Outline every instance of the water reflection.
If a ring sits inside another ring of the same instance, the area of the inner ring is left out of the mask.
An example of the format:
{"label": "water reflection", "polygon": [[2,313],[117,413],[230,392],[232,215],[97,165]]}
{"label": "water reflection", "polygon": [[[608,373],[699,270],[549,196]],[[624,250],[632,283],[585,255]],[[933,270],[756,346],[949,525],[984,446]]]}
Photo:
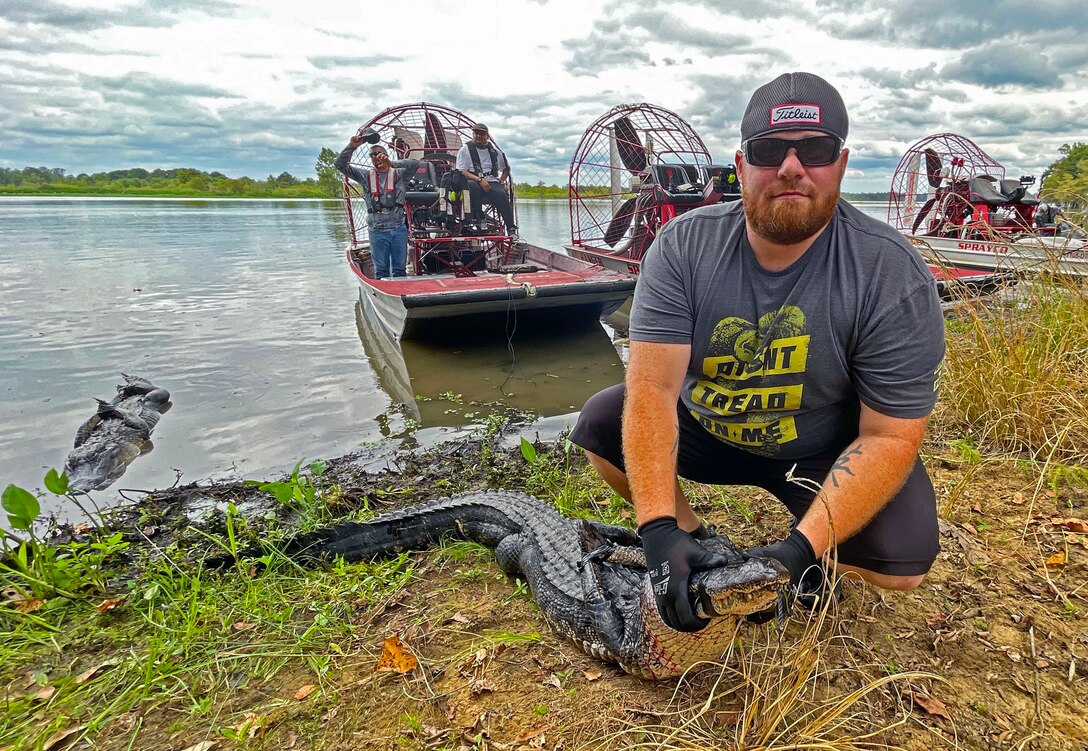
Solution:
{"label": "water reflection", "polygon": [[527,329],[516,330],[508,337],[481,337],[476,331],[466,331],[437,340],[419,339],[396,342],[368,320],[361,302],[355,304],[356,322],[361,343],[382,388],[405,415],[421,427],[458,427],[478,423],[497,404],[544,417],[575,413],[592,393],[623,380],[623,363],[608,333],[597,321],[581,322],[571,328]]}

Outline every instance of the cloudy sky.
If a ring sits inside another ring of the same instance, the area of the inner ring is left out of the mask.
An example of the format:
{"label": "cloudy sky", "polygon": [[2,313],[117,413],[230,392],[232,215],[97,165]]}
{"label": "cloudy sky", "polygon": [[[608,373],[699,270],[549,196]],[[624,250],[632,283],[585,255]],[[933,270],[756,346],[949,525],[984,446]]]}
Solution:
{"label": "cloudy sky", "polygon": [[694,126],[718,162],[729,161],[737,145],[740,116],[753,89],[784,71],[808,70],[831,80],[843,94],[851,114],[849,191],[885,191],[904,148],[924,136],[948,130],[970,136],[1014,175],[1042,173],[1062,144],[1088,140],[1088,4],[1081,0],[758,0],[728,1],[580,0],[409,1],[343,0],[0,0],[0,167],[50,166],[76,173],[132,167],[190,167],[256,177],[283,172],[310,177],[321,146],[339,150],[356,128],[386,106],[423,100],[451,106],[487,124],[510,158],[518,181],[565,184],[570,158],[585,127],[616,104],[646,101],[677,112]]}

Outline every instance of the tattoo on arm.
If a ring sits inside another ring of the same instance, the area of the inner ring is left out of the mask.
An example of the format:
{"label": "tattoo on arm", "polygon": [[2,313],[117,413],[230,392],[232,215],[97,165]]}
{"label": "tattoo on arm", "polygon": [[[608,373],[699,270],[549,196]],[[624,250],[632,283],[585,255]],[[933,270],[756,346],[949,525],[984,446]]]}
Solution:
{"label": "tattoo on arm", "polygon": [[840,487],[838,472],[842,472],[853,477],[853,472],[849,465],[852,457],[861,455],[863,453],[861,444],[844,452],[840,456],[830,470],[829,476],[833,484],[836,488]]}

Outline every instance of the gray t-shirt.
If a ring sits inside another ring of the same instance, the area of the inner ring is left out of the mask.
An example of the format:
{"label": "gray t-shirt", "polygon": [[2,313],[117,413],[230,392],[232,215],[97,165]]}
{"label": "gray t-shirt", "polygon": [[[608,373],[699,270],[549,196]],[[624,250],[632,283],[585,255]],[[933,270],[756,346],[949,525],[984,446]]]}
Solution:
{"label": "gray t-shirt", "polygon": [[934,280],[918,253],[895,230],[840,200],[830,224],[798,261],[780,272],[767,271],[758,264],[746,236],[743,205],[739,202],[693,210],[666,224],[644,259],[631,313],[630,338],[636,341],[691,344],[692,353],[681,396],[683,404],[710,434],[731,445],[761,455],[790,459],[837,452],[857,436],[860,401],[880,413],[902,419],[927,416],[937,400],[936,386],[944,354],[944,323]]}
{"label": "gray t-shirt", "polygon": [[[386,231],[398,229],[406,224],[404,208],[408,180],[415,175],[420,161],[413,159],[398,160],[392,163],[391,169],[384,173],[377,173],[377,187],[379,191],[377,201],[371,191],[370,177],[372,169],[359,168],[349,162],[355,150],[349,143],[334,160],[334,166],[341,172],[358,183],[367,209],[367,225],[369,231]],[[392,195],[387,194],[389,171],[396,171]]]}

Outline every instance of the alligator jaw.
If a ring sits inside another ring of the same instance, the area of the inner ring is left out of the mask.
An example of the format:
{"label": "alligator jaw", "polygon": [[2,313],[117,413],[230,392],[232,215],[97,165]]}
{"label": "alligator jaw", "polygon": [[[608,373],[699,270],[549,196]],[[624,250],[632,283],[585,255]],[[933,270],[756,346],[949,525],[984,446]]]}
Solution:
{"label": "alligator jaw", "polygon": [[765,610],[773,606],[781,590],[789,584],[789,573],[781,563],[772,559],[752,558],[741,562],[697,573],[692,576],[691,591],[698,616],[706,618],[747,615]]}

